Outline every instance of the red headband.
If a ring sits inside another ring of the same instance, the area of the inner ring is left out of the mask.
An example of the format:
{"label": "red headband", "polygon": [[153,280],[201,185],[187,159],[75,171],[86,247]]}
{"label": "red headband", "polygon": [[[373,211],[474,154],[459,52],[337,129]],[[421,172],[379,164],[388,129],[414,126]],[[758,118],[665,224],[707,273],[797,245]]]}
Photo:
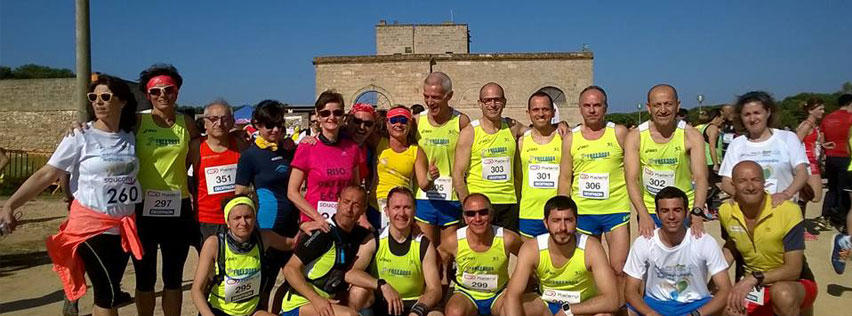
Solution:
{"label": "red headband", "polygon": [[157,85],[173,86],[177,87],[177,85],[175,81],[171,76],[165,75],[160,75],[152,78],[148,81],[146,88],[149,89]]}
{"label": "red headband", "polygon": [[352,107],[349,112],[350,116],[358,112],[364,112],[369,114],[374,117],[375,117],[376,111],[375,113],[375,109],[372,105],[365,103],[357,103],[352,106]]}
{"label": "red headband", "polygon": [[405,117],[409,120],[411,120],[412,116],[410,112],[407,108],[401,107],[400,107],[389,110],[387,114],[387,118],[389,119],[393,117],[401,116]]}

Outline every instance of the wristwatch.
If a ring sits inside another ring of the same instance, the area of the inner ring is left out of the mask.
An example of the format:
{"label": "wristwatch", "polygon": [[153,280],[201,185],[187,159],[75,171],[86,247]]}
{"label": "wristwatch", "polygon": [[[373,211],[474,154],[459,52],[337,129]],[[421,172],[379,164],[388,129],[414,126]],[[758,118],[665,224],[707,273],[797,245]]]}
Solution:
{"label": "wristwatch", "polygon": [[698,207],[693,207],[690,213],[693,215],[704,217],[705,216],[704,211],[702,208]]}
{"label": "wristwatch", "polygon": [[702,316],[702,315],[699,310],[695,310],[691,312],[690,312],[689,316]]}
{"label": "wristwatch", "polygon": [[378,279],[377,282],[377,289],[380,290],[383,285],[387,284],[387,282],[383,279]]}
{"label": "wristwatch", "polygon": [[764,273],[760,271],[754,271],[753,273],[752,271],[752,275],[757,281],[757,286],[759,286],[763,285],[763,284],[765,277]]}
{"label": "wristwatch", "polygon": [[573,314],[570,310],[570,304],[568,303],[563,303],[562,305],[562,309],[564,313],[568,316],[573,316]]}

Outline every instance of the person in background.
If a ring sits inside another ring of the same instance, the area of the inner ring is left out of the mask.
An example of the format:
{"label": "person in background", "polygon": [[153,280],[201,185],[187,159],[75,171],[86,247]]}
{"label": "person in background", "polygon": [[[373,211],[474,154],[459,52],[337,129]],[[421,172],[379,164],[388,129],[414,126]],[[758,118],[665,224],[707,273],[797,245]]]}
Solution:
{"label": "person in background", "polygon": [[[387,135],[387,131],[384,128],[384,121],[378,119],[378,113],[373,105],[365,103],[356,103],[344,117],[341,136],[355,142],[358,146],[360,151],[360,159],[358,164],[359,172],[359,183],[364,187],[370,189],[374,187],[376,180],[376,174],[374,168],[376,151],[375,150],[382,135]],[[369,203],[366,214],[366,218],[371,226],[378,230],[381,226],[381,210]]]}
{"label": "person in background", "polygon": [[[820,170],[820,161],[823,139],[823,135],[818,125],[824,114],[824,104],[821,99],[814,97],[802,103],[800,107],[803,112],[807,113],[808,117],[799,125],[796,131],[799,140],[803,142],[805,149],[806,156],[809,162],[809,175],[806,186],[801,191],[798,202],[804,218],[808,202],[817,203],[821,201],[822,195],[822,178]],[[805,236],[806,240],[816,240],[818,237],[806,231]],[[821,222],[817,221],[818,226]],[[828,227],[821,227],[824,229]]]}
{"label": "person in background", "polygon": [[817,220],[818,225],[824,226],[835,225],[842,225],[845,218],[845,212],[852,207],[849,195],[842,190],[850,186],[849,179],[845,172],[850,164],[850,151],[847,142],[849,138],[849,131],[852,126],[852,94],[843,94],[838,99],[838,109],[825,116],[820,124],[820,130],[824,133],[825,165],[825,172],[827,180],[827,191],[823,200],[823,205],[821,215]]}
{"label": "person in background", "polygon": [[[298,232],[298,213],[288,198],[289,180],[295,145],[291,139],[285,137],[284,105],[277,100],[263,100],[257,104],[252,115],[252,123],[257,129],[258,135],[247,149],[240,154],[235,175],[235,194],[246,195],[252,193],[256,196],[258,203],[256,220],[259,230],[270,230],[282,237],[295,237]],[[262,282],[260,308],[265,310],[279,270],[293,253],[271,249],[265,253],[263,274],[268,277]],[[274,314],[278,310],[277,298],[270,309]],[[282,285],[275,294],[283,295],[286,290]]]}
{"label": "person in background", "polygon": [[808,162],[803,145],[793,132],[772,128],[775,124],[778,116],[777,106],[774,100],[768,93],[761,91],[752,91],[738,97],[734,107],[739,118],[737,122],[743,126],[745,131],[744,135],[737,137],[730,145],[720,168],[719,174],[723,177],[722,182],[722,189],[731,196],[735,195],[733,181],[733,167],[742,161],[748,160],[753,161],[761,165],[766,179],[766,189],[771,196],[773,206],[778,206],[783,200],[794,200],[801,188],[806,184],[808,177]]}
{"label": "person in background", "polygon": [[410,108],[411,111],[413,115],[418,115],[423,112],[425,111],[425,107],[423,105],[419,104],[413,104]]}
{"label": "person in background", "polygon": [[307,136],[314,136],[318,134],[320,130],[316,113],[312,112],[309,116],[309,123],[308,128],[304,130],[297,134],[294,138],[295,143],[300,143],[303,138]]}
{"label": "person in background", "polygon": [[688,112],[686,109],[682,108],[680,108],[677,113],[676,118],[677,120],[686,122],[688,124],[690,123],[687,118],[688,114]]}
{"label": "person in background", "polygon": [[136,156],[136,140],[132,134],[136,123],[136,100],[127,84],[121,79],[107,75],[101,75],[89,86],[86,130],[64,137],[46,164],[26,180],[6,202],[0,210],[0,226],[6,226],[9,231],[13,231],[17,223],[14,211],[36,196],[61,177],[70,174],[70,192],[74,197],[67,220],[60,227],[60,232],[47,239],[47,250],[54,265],[53,269],[61,276],[65,297],[74,303],[85,294],[87,288],[84,273],[88,276],[93,288],[94,305],[92,315],[97,316],[118,315],[117,306],[130,300],[129,295],[121,292],[120,284],[131,252],[136,260],[143,258],[142,246],[133,224],[135,217],[135,204],[142,200],[142,190],[137,179],[139,160]]}
{"label": "person in background", "polygon": [[724,120],[720,128],[720,137],[722,140],[722,154],[719,158],[720,165],[722,160],[724,160],[728,147],[735,137],[739,135],[736,126],[735,121],[737,120],[735,110],[733,105],[729,104],[726,104],[721,107],[722,116]]}
{"label": "person in background", "polygon": [[720,109],[713,109],[707,112],[708,121],[704,124],[695,127],[703,136],[705,147],[705,151],[708,170],[708,184],[709,188],[708,197],[708,206],[711,214],[715,214],[721,202],[718,197],[720,189],[717,185],[722,181],[718,174],[722,159],[722,140],[720,136],[720,129],[725,122]]}

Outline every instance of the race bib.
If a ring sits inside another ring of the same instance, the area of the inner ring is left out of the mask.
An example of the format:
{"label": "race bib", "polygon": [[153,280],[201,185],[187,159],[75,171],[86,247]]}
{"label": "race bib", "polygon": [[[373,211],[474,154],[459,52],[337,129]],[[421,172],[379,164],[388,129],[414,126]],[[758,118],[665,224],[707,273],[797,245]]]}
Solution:
{"label": "race bib", "polygon": [[330,219],[337,211],[337,207],[338,203],[337,202],[325,201],[319,201],[317,205],[317,211],[326,219]]}
{"label": "race bib", "polygon": [[555,164],[530,164],[528,168],[529,186],[533,188],[548,189],[555,189],[557,186],[559,175],[559,165]]}
{"label": "race bib", "polygon": [[653,195],[655,195],[661,190],[666,187],[675,185],[675,172],[672,170],[656,170],[646,167],[645,166],[643,174],[643,183],[646,190]]}
{"label": "race bib", "polygon": [[765,190],[770,194],[774,194],[780,192],[778,188],[778,179],[770,178],[766,179],[765,180]]}
{"label": "race bib", "polygon": [[566,303],[571,304],[575,304],[580,303],[581,299],[581,293],[577,291],[558,290],[545,288],[541,296],[542,300],[546,302],[562,304]]}
{"label": "race bib", "polygon": [[469,274],[465,272],[462,277],[462,281],[464,286],[469,289],[475,290],[488,291],[496,291],[498,288],[498,275],[494,274]]}
{"label": "race bib", "polygon": [[179,217],[181,213],[181,191],[171,191],[147,190],[146,193],[143,206],[143,216],[160,217]]}
{"label": "race bib", "polygon": [[231,192],[235,192],[235,180],[237,168],[237,164],[229,164],[231,165],[214,166],[205,168],[204,173],[205,173],[207,193],[208,195]]}
{"label": "race bib", "polygon": [[487,181],[502,182],[509,180],[509,175],[511,171],[511,161],[510,157],[498,157],[486,158],[482,157],[482,178]]}
{"label": "race bib", "polygon": [[417,199],[442,200],[448,201],[452,199],[453,186],[452,185],[452,177],[440,177],[434,180],[432,188],[427,191],[421,191]]}
{"label": "race bib", "polygon": [[579,194],[582,197],[592,199],[599,199],[601,200],[609,198],[609,173],[581,173],[578,180]]}
{"label": "race bib", "polygon": [[140,202],[142,198],[141,193],[141,188],[135,176],[126,175],[124,176],[119,176],[105,177],[102,179],[103,183],[99,188],[101,191],[100,198],[102,199],[101,204],[107,207],[111,207],[119,205],[128,205]]}
{"label": "race bib", "polygon": [[746,302],[748,302],[762,306],[764,303],[765,287],[760,287],[760,289],[754,288],[748,293],[745,297]]}
{"label": "race bib", "polygon": [[729,143],[733,140],[735,135],[732,133],[724,133],[723,136],[723,142],[725,143]]}
{"label": "race bib", "polygon": [[230,277],[226,275],[223,281],[225,285],[225,294],[224,298],[227,303],[244,301],[260,295],[261,273],[257,272],[249,276],[239,279]]}

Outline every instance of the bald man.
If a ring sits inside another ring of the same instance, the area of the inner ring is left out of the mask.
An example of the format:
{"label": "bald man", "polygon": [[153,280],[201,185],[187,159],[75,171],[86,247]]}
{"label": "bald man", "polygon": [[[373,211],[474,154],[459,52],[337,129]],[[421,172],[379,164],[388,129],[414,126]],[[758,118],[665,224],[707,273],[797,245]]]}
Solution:
{"label": "bald man", "polygon": [[720,134],[719,136],[722,140],[722,156],[718,158],[720,162],[722,161],[729,145],[737,135],[736,129],[734,123],[736,117],[736,113],[734,111],[734,105],[726,104],[721,107],[722,116],[724,120],[720,128]]}
{"label": "bald man", "polygon": [[[507,101],[502,87],[498,83],[491,82],[484,85],[480,90],[478,103],[482,113],[482,118],[473,122],[461,130],[455,153],[455,165],[453,169],[454,189],[462,201],[469,193],[481,193],[488,197],[493,204],[493,212],[492,223],[516,232],[519,230],[517,201],[518,203],[516,180],[523,177],[515,168],[516,150],[516,140],[523,131],[512,127],[512,120],[501,116]],[[463,178],[467,181],[458,181]]]}
{"label": "bald man", "polygon": [[669,186],[675,186],[686,193],[690,201],[694,201],[690,211],[692,215],[691,226],[693,234],[700,236],[703,232],[703,218],[706,213],[706,198],[708,185],[706,175],[707,171],[703,137],[695,128],[675,118],[680,106],[680,102],[675,88],[667,84],[660,84],[651,88],[647,94],[647,106],[651,119],[643,123],[636,129],[629,132],[625,141],[624,161],[625,165],[625,178],[630,200],[638,214],[640,234],[647,238],[652,238],[655,227],[660,227],[661,223],[654,210],[655,195],[662,189]]}
{"label": "bald man", "polygon": [[426,77],[423,84],[423,91],[424,103],[428,111],[423,115],[415,117],[417,130],[416,135],[419,147],[423,149],[429,162],[429,177],[435,181],[433,187],[427,191],[416,189],[416,218],[418,225],[425,235],[437,246],[443,238],[454,235],[459,225],[460,212],[461,206],[453,188],[452,170],[456,147],[460,131],[470,124],[470,118],[465,114],[458,111],[448,104],[453,95],[452,82],[449,76],[441,72],[433,72]]}
{"label": "bald man", "polygon": [[729,264],[733,264],[735,258],[742,258],[736,261],[745,272],[735,284],[729,295],[726,311],[728,315],[800,315],[811,308],[817,294],[817,286],[804,258],[804,224],[800,209],[792,201],[783,201],[780,205],[773,207],[769,193],[765,191],[763,168],[753,161],[742,161],[734,166],[732,173],[733,184],[735,188],[734,203],[723,203],[719,213],[719,220],[724,231],[728,236],[723,249],[725,257]]}

